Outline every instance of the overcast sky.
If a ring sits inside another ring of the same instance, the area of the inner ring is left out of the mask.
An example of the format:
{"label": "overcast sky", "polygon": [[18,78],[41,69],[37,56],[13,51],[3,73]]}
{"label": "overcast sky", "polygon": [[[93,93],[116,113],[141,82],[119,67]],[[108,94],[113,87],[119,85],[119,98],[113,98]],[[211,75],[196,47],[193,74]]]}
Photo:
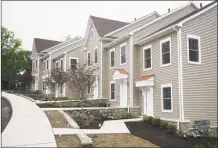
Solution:
{"label": "overcast sky", "polygon": [[[2,25],[15,33],[16,37],[22,38],[23,44],[23,48],[28,50],[32,50],[33,38],[41,38],[62,41],[69,34],[71,34],[71,37],[76,36],[84,36],[86,27],[88,20],[89,15],[112,19],[127,22],[132,22],[135,18],[139,18],[151,12],[156,11],[161,15],[167,13],[169,7],[172,10],[188,2],[188,1],[125,1],[87,1],[89,2],[81,1],[48,1],[44,2],[40,1],[2,1]],[[204,6],[212,1],[193,1],[198,7],[201,2]]]}

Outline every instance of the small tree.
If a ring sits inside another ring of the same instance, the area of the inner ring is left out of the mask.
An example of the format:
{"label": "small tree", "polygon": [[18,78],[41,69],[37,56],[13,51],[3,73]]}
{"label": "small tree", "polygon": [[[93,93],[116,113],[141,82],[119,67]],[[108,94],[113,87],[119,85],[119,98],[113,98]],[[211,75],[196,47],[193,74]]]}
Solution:
{"label": "small tree", "polygon": [[91,66],[87,66],[87,63],[84,63],[84,64],[72,66],[70,70],[68,70],[68,80],[66,84],[67,84],[69,88],[71,88],[73,92],[76,91],[80,93],[80,98],[82,105],[83,103],[83,102],[87,97],[87,91],[90,87],[90,90],[96,80],[96,73],[98,72],[99,68],[98,66],[91,64],[89,65]]}
{"label": "small tree", "polygon": [[56,69],[52,69],[48,74],[48,76],[45,81],[47,85],[53,88],[55,88],[55,85],[57,85],[58,93],[58,98],[59,96],[59,86],[61,86],[67,81],[68,77],[67,78],[67,73],[65,72],[60,68],[54,68]]}

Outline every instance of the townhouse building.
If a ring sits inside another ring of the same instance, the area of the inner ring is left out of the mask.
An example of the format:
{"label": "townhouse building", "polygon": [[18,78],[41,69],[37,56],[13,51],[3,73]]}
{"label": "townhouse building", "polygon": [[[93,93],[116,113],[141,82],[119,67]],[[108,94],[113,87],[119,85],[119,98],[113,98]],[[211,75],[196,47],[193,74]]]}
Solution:
{"label": "townhouse building", "polygon": [[[66,70],[74,63],[82,64],[87,61],[98,65],[100,69],[96,77],[95,87],[88,91],[89,92],[88,99],[107,98],[111,106],[127,107],[140,106],[141,114],[156,117],[177,123],[177,128],[188,128],[195,120],[206,119],[210,119],[212,128],[217,126],[217,25],[217,2],[213,2],[203,7],[199,8],[192,1],[184,5],[161,16],[157,12],[153,12],[133,22],[129,23],[102,18],[91,16],[89,18],[84,38],[74,38],[66,42],[48,41],[48,44],[38,44],[36,39],[34,40],[33,53],[33,62],[36,79],[33,89],[38,90],[43,89],[43,78],[46,76],[40,68],[44,67],[48,69],[61,66]],[[78,94],[71,92],[69,88],[64,84],[63,89],[51,91],[48,87],[44,93],[56,95],[59,90],[61,95],[74,99],[78,99]],[[39,63],[37,68],[35,63]]]}

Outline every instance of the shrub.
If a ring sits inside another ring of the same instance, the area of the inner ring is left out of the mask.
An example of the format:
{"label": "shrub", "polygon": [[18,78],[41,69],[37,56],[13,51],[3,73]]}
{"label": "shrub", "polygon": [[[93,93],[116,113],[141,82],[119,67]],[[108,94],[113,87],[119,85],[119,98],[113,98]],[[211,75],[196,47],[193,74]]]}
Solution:
{"label": "shrub", "polygon": [[171,134],[175,134],[177,130],[175,126],[171,124],[168,124],[167,128],[167,132]]}
{"label": "shrub", "polygon": [[160,128],[164,129],[165,130],[166,130],[168,126],[168,122],[166,121],[161,120],[160,123]]}
{"label": "shrub", "polygon": [[107,107],[108,104],[104,102],[100,102],[99,104],[98,102],[98,107]]}
{"label": "shrub", "polygon": [[157,117],[153,118],[152,123],[154,126],[160,126],[160,120],[161,122],[160,118],[155,118]]}
{"label": "shrub", "polygon": [[195,148],[203,148],[203,146],[201,145],[196,144],[192,147]]}
{"label": "shrub", "polygon": [[118,118],[121,119],[127,119],[132,118],[132,114],[127,112],[128,111],[121,111],[120,113],[119,111]]}
{"label": "shrub", "polygon": [[212,144],[214,143],[208,143],[208,148],[217,148],[218,147],[217,140],[216,143]]}
{"label": "shrub", "polygon": [[151,123],[152,123],[153,117],[152,116],[148,116],[147,119],[148,122]]}
{"label": "shrub", "polygon": [[148,121],[148,116],[146,115],[143,116],[143,121]]}

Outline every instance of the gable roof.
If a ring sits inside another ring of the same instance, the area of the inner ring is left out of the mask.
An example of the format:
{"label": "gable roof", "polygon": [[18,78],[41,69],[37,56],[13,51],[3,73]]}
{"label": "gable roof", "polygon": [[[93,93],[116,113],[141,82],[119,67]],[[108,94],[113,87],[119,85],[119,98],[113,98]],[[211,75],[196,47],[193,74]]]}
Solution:
{"label": "gable roof", "polygon": [[130,23],[124,22],[123,22],[115,20],[108,19],[92,16],[89,17],[92,19],[92,20],[97,32],[100,37],[102,37],[110,32],[111,32],[120,28],[129,24]]}
{"label": "gable roof", "polygon": [[112,72],[112,76],[117,70],[120,74],[128,74],[128,72],[124,69],[115,69],[113,73]]}
{"label": "gable roof", "polygon": [[63,43],[59,41],[50,40],[46,39],[34,38],[35,47],[37,52],[38,53],[42,51],[58,44]]}
{"label": "gable roof", "polygon": [[143,75],[145,76],[141,76],[138,80],[139,81],[147,80],[151,78],[152,77],[154,76],[152,75]]}

